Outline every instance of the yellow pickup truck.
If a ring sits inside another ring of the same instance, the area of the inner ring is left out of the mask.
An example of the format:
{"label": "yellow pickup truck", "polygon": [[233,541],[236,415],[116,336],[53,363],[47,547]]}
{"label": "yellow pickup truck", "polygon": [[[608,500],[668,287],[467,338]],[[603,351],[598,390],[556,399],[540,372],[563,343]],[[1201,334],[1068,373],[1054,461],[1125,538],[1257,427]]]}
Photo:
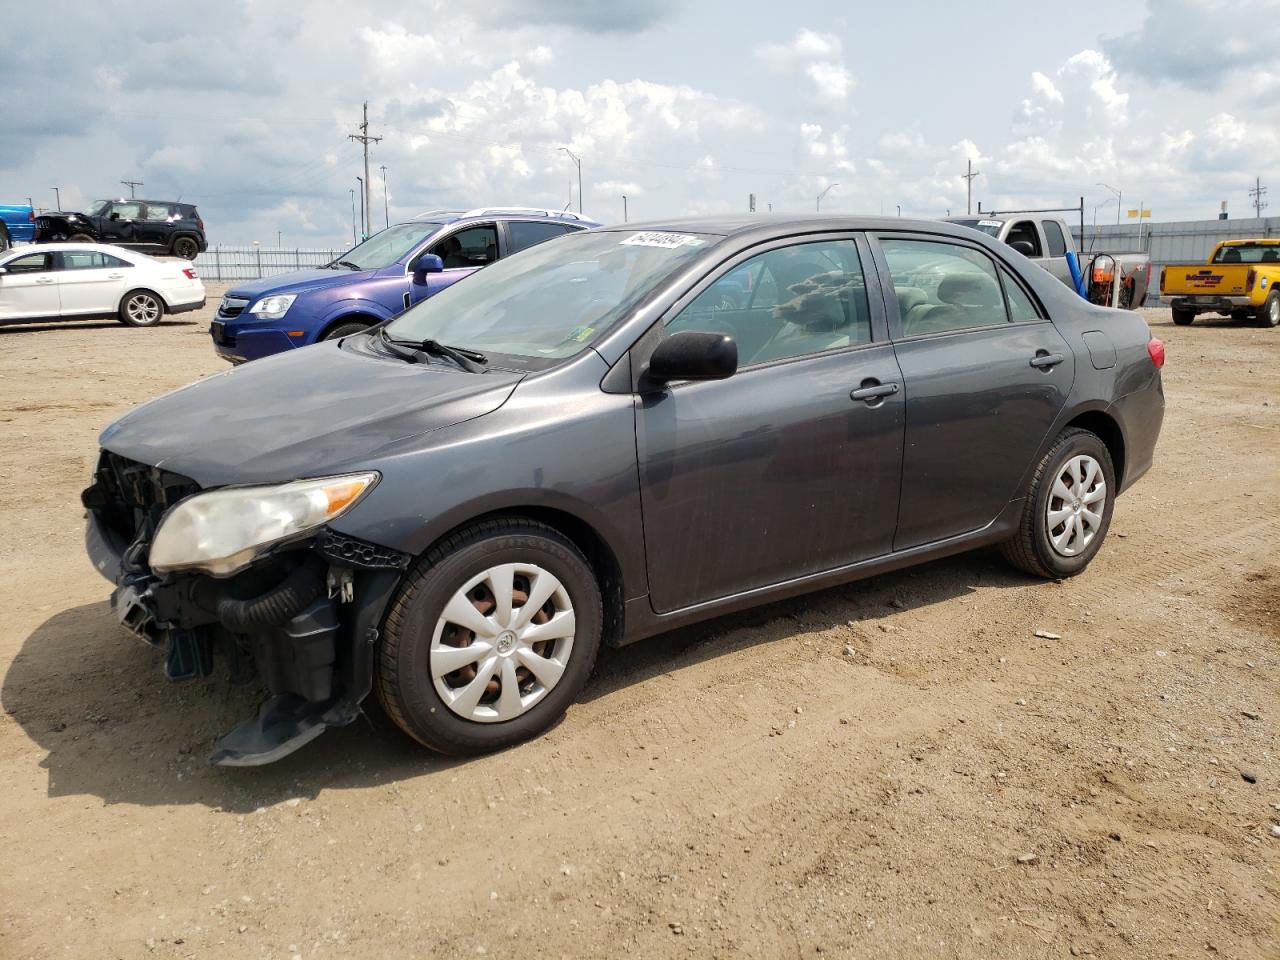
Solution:
{"label": "yellow pickup truck", "polygon": [[1280,326],[1280,238],[1227,240],[1217,243],[1206,264],[1170,264],[1162,269],[1160,277],[1160,296],[1171,304],[1175,325],[1190,325],[1198,313],[1216,313],[1241,319],[1252,316],[1259,326],[1272,327]]}

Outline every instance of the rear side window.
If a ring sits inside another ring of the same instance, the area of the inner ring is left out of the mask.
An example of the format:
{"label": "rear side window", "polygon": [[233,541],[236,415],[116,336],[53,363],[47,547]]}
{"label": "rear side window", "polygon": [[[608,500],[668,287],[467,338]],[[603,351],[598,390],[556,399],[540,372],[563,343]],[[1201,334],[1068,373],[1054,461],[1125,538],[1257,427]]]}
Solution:
{"label": "rear side window", "polygon": [[1025,241],[1031,245],[1033,251],[1027,256],[1039,258],[1044,256],[1038,232],[1033,221],[1020,221],[1013,225],[1006,237],[1006,243],[1011,245],[1017,241]]}
{"label": "rear side window", "polygon": [[131,267],[129,263],[117,257],[97,251],[63,251],[62,256],[62,265],[64,270],[76,270]]}
{"label": "rear side window", "polygon": [[894,239],[882,239],[881,243],[899,306],[903,336],[910,337],[1005,324],[1009,319],[995,265],[987,256],[973,249],[943,242]]}
{"label": "rear side window", "polygon": [[1044,220],[1042,224],[1045,235],[1050,257],[1060,257],[1065,256],[1067,245],[1062,230],[1057,222],[1050,220]]}
{"label": "rear side window", "polygon": [[1009,315],[1011,322],[1027,322],[1041,319],[1039,313],[1031,299],[1007,271],[1001,269],[1001,273],[1004,284]]}
{"label": "rear side window", "polygon": [[567,232],[570,228],[563,224],[527,221],[508,221],[512,245],[512,252],[517,252],[552,238],[560,236]]}
{"label": "rear side window", "polygon": [[168,221],[172,216],[174,211],[170,205],[164,204],[149,203],[146,207],[145,219],[149,221]]}

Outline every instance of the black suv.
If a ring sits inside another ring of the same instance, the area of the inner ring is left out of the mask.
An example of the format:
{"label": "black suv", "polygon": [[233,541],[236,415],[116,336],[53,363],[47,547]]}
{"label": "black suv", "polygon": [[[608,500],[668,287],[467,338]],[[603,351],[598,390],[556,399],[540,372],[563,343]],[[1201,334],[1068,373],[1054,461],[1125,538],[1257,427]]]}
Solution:
{"label": "black suv", "polygon": [[176,202],[132,199],[94,201],[85,212],[51,212],[42,214],[35,219],[34,242],[102,242],[152,252],[162,252],[190,260],[207,249],[204,225],[194,205]]}

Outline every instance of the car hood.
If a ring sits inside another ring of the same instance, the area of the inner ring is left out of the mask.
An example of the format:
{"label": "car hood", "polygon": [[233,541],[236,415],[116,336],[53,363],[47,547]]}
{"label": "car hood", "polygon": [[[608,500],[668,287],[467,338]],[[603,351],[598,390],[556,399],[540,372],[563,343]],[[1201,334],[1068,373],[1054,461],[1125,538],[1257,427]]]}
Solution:
{"label": "car hood", "polygon": [[186,476],[205,488],[231,484],[281,482],[357,469],[390,444],[489,413],[504,403],[524,374],[495,370],[480,374],[467,373],[440,362],[414,363],[383,356],[369,348],[367,338],[355,337],[343,343],[327,342],[256,361],[190,384],[140,406],[103,430],[100,445],[122,456]]}
{"label": "car hood", "polygon": [[267,294],[300,293],[359,282],[371,276],[376,271],[352,271],[345,268],[334,269],[314,268],[275,275],[238,284],[227,291],[226,296],[253,300]]}

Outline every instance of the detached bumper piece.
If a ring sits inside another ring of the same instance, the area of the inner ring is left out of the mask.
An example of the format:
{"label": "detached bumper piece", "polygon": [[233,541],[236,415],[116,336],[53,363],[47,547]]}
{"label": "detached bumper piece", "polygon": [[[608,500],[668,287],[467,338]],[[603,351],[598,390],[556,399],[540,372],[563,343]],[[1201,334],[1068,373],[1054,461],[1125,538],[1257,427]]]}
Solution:
{"label": "detached bumper piece", "polygon": [[349,724],[361,713],[359,705],[371,688],[373,645],[385,606],[410,558],[377,545],[325,531],[317,538],[263,558],[236,576],[220,580],[197,572],[158,576],[146,566],[147,547],[162,514],[173,501],[168,491],[187,493],[199,488],[182,478],[105,454],[96,483],[83,495],[88,510],[86,544],[96,567],[117,582],[111,603],[121,624],[148,643],[165,651],[165,673],[172,682],[209,677],[223,660],[231,683],[260,683],[271,695],[256,713],[216,741],[211,763],[233,766],[255,766],[278,760],[317,737],[328,727]]}

